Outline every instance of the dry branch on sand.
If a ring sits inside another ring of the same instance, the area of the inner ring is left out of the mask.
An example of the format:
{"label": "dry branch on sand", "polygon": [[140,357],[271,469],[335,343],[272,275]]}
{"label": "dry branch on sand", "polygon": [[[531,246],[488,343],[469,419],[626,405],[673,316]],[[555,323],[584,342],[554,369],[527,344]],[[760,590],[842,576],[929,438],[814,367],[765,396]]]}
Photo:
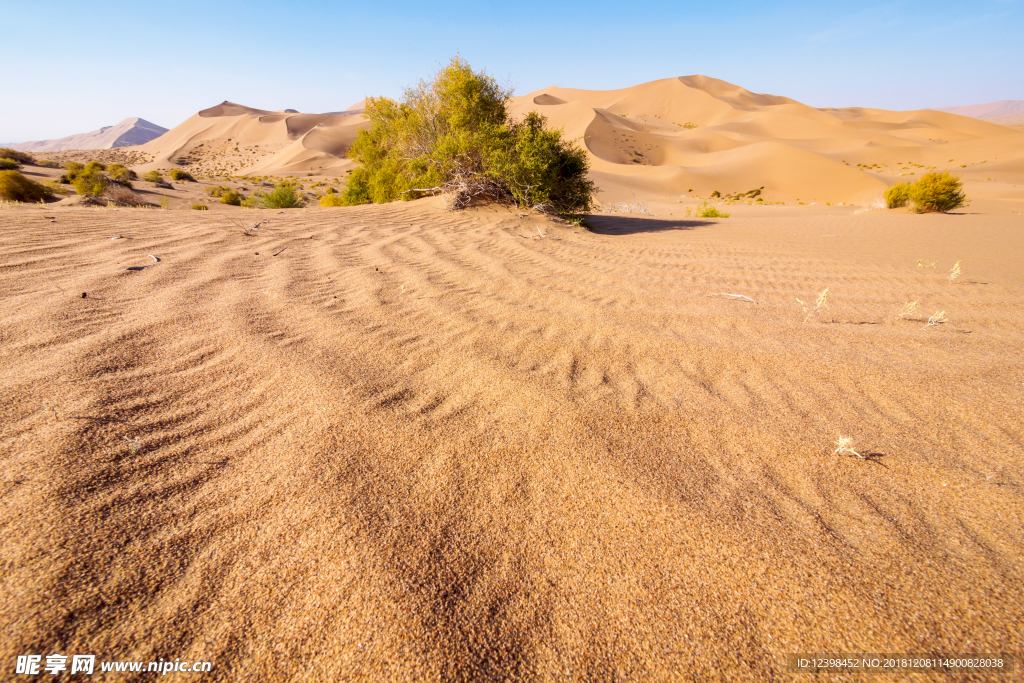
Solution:
{"label": "dry branch on sand", "polygon": [[738,294],[722,293],[716,293],[714,294],[710,294],[707,296],[712,297],[717,296],[728,297],[736,299],[748,301],[752,303],[757,304],[757,302],[751,298],[747,296]]}
{"label": "dry branch on sand", "polygon": [[839,433],[837,440],[833,443],[837,447],[833,453],[841,455],[854,455],[862,459],[867,459],[867,456],[861,454],[853,448],[853,442],[852,438],[843,436]]}
{"label": "dry branch on sand", "polygon": [[945,310],[939,311],[929,317],[926,325],[921,329],[927,329],[932,326],[936,326],[942,324],[947,323],[948,319],[945,314]]}
{"label": "dry branch on sand", "polygon": [[818,314],[827,304],[829,296],[829,287],[820,292],[813,306],[804,302],[798,298],[796,300],[801,304],[806,315],[804,321],[805,323]]}

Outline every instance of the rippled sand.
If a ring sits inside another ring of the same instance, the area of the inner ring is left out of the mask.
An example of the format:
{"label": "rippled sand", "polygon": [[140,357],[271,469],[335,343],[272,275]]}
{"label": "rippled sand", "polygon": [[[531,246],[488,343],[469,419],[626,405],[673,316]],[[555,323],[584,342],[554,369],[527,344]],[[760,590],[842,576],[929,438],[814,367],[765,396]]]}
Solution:
{"label": "rippled sand", "polygon": [[[0,452],[2,459],[0,621],[4,667],[20,654],[93,653],[100,659],[209,659],[215,680],[782,680],[786,652],[1021,652],[1024,608],[1024,384],[1024,235],[1019,216],[805,215],[720,221],[596,217],[594,232],[580,232],[498,210],[447,214],[428,201],[366,208],[269,212],[256,237],[246,237],[226,216],[193,212],[27,208],[0,212]],[[796,299],[809,300],[828,286],[832,304],[808,322]],[[833,454],[838,433],[869,459]],[[920,313],[898,320],[903,303],[917,300]],[[952,285],[944,276],[959,259],[964,275]],[[941,309],[950,322],[921,329]]]}

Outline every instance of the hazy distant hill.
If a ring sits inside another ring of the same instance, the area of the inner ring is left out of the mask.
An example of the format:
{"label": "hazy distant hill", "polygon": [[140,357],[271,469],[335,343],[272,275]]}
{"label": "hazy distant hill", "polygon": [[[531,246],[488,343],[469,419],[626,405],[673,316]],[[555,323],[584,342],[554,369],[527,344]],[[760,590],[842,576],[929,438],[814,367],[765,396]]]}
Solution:
{"label": "hazy distant hill", "polygon": [[92,132],[74,135],[58,139],[28,142],[10,145],[15,150],[30,152],[46,152],[68,150],[104,149],[143,144],[156,138],[169,130],[158,125],[137,117],[130,117],[113,126],[108,126]]}
{"label": "hazy distant hill", "polygon": [[1024,100],[1003,100],[999,101],[981,104],[936,108],[937,110],[985,120],[1002,125],[1024,124]]}

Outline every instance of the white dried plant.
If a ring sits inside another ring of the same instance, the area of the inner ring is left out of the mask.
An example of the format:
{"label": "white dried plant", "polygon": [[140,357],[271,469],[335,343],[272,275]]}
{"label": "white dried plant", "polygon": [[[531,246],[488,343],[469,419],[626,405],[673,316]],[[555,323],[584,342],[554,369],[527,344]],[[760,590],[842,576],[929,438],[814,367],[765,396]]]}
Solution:
{"label": "white dried plant", "polygon": [[955,283],[957,279],[959,279],[961,275],[961,265],[962,261],[957,261],[952,268],[947,278],[950,283]]}
{"label": "white dried plant", "polygon": [[902,309],[898,316],[897,315],[898,319],[902,319],[907,318],[912,315],[916,314],[918,310],[918,301],[914,301],[912,302],[908,302],[904,304]]}
{"label": "white dried plant", "polygon": [[853,448],[853,439],[849,437],[845,437],[838,433],[837,440],[833,443],[836,447],[834,454],[843,455],[854,455],[863,459],[867,459],[866,456],[861,454]]}
{"label": "white dried plant", "polygon": [[929,317],[926,325],[921,329],[927,329],[932,326],[936,326],[942,324],[947,323],[948,319],[945,314],[945,310],[939,311]]}
{"label": "white dried plant", "polygon": [[934,268],[937,266],[937,262],[929,262],[922,259],[917,260],[917,267],[924,268]]}
{"label": "white dried plant", "polygon": [[830,292],[829,288],[825,288],[818,295],[813,305],[809,304],[798,298],[796,300],[801,304],[806,315],[804,321],[805,323],[820,312],[826,305],[827,307]]}

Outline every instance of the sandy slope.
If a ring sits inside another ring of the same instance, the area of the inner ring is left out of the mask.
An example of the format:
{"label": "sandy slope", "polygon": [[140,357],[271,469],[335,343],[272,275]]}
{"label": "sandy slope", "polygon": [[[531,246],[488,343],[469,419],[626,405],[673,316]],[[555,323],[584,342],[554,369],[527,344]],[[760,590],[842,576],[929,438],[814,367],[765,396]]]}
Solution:
{"label": "sandy slope", "polygon": [[160,136],[168,130],[158,125],[137,117],[130,117],[113,126],[108,126],[92,132],[68,136],[63,138],[10,145],[14,149],[33,153],[52,152],[71,150],[97,150],[142,145]]}
{"label": "sandy slope", "polygon": [[344,156],[358,129],[368,124],[357,107],[335,114],[301,114],[293,111],[271,112],[226,102],[199,112],[161,137],[139,148],[153,156],[153,162],[135,168],[140,171],[181,166],[196,174],[259,175],[263,174],[290,173],[337,175],[352,167],[353,163]]}
{"label": "sandy slope", "polygon": [[[244,237],[225,213],[35,208],[0,209],[0,453],[2,457],[0,620],[4,663],[23,653],[97,653],[101,659],[209,659],[215,680],[782,680],[785,652],[1017,652],[1024,632],[1024,386],[1023,234],[1020,216],[913,216],[878,212],[691,221],[598,216],[594,233],[580,233],[501,211],[446,214],[424,201],[386,206],[265,213],[259,237]],[[830,286],[833,306],[807,323],[798,303]],[[872,461],[831,454],[841,431]],[[951,322],[923,331],[924,317],[942,308]],[[923,316],[895,319],[907,300],[919,300]],[[962,259],[964,277],[951,285],[943,273]],[[748,294],[756,305],[711,294]]]}
{"label": "sandy slope", "polygon": [[930,110],[899,112],[869,109],[817,109],[784,97],[756,94],[721,80],[699,75],[655,81],[619,90],[595,91],[551,87],[513,99],[512,110],[519,115],[537,109],[570,137],[582,139],[590,153],[595,176],[606,202],[620,202],[633,198],[673,198],[683,195],[733,194],[764,187],[762,198],[771,201],[868,204],[880,197],[885,187],[899,180],[912,180],[930,168],[960,172],[968,182],[987,182],[993,162],[1007,166],[1001,180],[1024,186],[1024,134],[1020,131],[966,117]]}

